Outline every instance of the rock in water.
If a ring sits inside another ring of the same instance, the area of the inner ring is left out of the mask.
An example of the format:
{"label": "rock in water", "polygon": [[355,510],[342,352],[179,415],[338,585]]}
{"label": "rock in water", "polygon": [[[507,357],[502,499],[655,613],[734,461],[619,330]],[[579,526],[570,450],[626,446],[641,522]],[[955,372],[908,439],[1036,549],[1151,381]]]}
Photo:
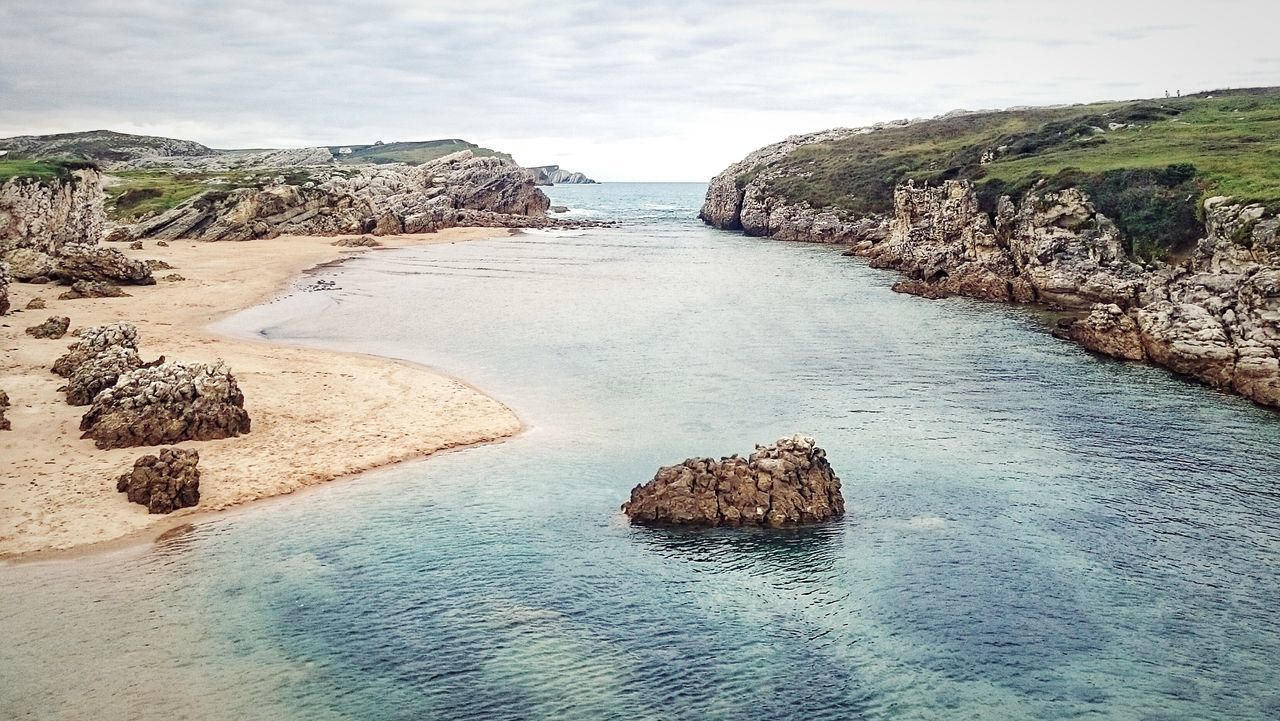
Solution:
{"label": "rock in water", "polygon": [[28,327],[25,331],[27,334],[36,338],[51,339],[61,339],[65,334],[70,324],[70,317],[62,316],[51,316],[44,322],[32,327]]}
{"label": "rock in water", "polygon": [[129,501],[147,506],[149,513],[168,513],[181,508],[198,505],[200,472],[198,468],[199,455],[195,450],[176,448],[162,448],[157,455],[146,455],[136,460],[131,472],[123,475],[117,480],[117,491],[126,493]]}
{"label": "rock in water", "polygon": [[250,419],[244,408],[244,398],[233,375],[223,364],[187,364],[170,361],[157,366],[137,368],[121,375],[115,385],[98,394],[81,422],[82,437],[94,439],[98,447],[103,449],[172,443],[188,440],[210,440],[237,436],[250,431]]}
{"label": "rock in water", "polygon": [[678,465],[661,468],[651,481],[632,490],[630,500],[620,507],[634,524],[697,526],[734,526],[753,525],[779,527],[830,520],[844,515],[844,504],[839,481],[826,459],[825,451],[816,446],[814,439],[802,436],[781,439],[769,446],[760,446],[745,460],[735,455],[716,460],[711,458],[691,458]]}
{"label": "rock in water", "polygon": [[52,369],[55,374],[68,378],[81,366],[104,352],[110,347],[119,346],[136,352],[138,347],[138,334],[135,326],[128,323],[114,323],[101,326],[96,326],[77,331],[80,340],[68,346],[68,352],[56,360]]}

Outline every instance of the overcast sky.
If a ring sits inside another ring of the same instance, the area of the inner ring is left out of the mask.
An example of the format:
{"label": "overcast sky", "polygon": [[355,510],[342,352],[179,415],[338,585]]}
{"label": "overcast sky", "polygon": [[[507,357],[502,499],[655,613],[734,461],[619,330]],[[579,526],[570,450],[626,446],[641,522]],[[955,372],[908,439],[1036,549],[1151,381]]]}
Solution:
{"label": "overcast sky", "polygon": [[1280,84],[1280,3],[1275,0],[1129,0],[1046,2],[1035,0],[755,1],[639,0],[591,3],[579,0],[342,1],[314,0],[166,0],[123,2],[88,0],[3,0],[0,9],[0,137],[103,128],[192,139],[215,147],[285,147],[458,137],[510,152],[524,165],[556,163],[603,180],[705,180],[749,151],[797,132],[978,108],[1159,96],[1169,91]]}

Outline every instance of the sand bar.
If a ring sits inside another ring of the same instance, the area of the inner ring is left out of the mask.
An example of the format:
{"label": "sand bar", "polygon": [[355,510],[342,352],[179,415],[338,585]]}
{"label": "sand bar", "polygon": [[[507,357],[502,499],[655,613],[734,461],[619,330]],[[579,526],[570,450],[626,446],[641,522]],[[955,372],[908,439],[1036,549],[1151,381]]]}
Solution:
{"label": "sand bar", "polygon": [[[211,322],[270,298],[287,288],[306,269],[371,250],[334,248],[332,238],[286,237],[240,243],[175,242],[165,248],[148,241],[142,250],[121,249],[132,257],[161,259],[175,268],[156,272],[158,279],[176,272],[187,280],[126,289],[128,298],[57,300],[65,286],[18,284],[10,286],[14,310],[38,296],[47,300],[47,310],[29,310],[0,317],[0,386],[10,396],[12,431],[0,433],[0,558],[27,557],[111,541],[150,530],[158,533],[198,514],[223,509],[450,448],[496,440],[519,432],[522,424],[510,409],[461,381],[415,365],[389,359],[226,337],[209,330]],[[155,516],[115,491],[115,479],[151,448],[100,450],[79,435],[79,420],[86,408],[69,406],[59,388],[65,381],[48,370],[74,337],[39,341],[23,331],[53,315],[69,316],[73,329],[123,320],[138,326],[144,361],[163,355],[172,360],[208,362],[224,359],[239,380],[252,421],[252,432],[239,438],[179,444],[201,452],[201,505]],[[384,247],[435,244],[507,235],[502,229],[456,228],[429,235],[382,237]]]}

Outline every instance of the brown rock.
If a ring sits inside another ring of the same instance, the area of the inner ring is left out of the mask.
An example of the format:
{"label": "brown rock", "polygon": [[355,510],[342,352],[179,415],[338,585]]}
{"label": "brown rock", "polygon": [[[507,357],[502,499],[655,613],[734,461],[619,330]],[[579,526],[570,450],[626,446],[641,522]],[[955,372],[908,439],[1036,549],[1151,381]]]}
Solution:
{"label": "brown rock", "polygon": [[35,297],[28,301],[25,307],[28,310],[41,310],[46,309],[47,305],[45,300],[39,297]]}
{"label": "brown rock", "polygon": [[75,281],[71,286],[70,290],[64,292],[57,297],[61,300],[70,300],[86,298],[102,298],[129,297],[130,295],[117,286],[102,281]]}
{"label": "brown rock", "polygon": [[79,339],[68,347],[68,352],[56,360],[52,368],[55,374],[68,378],[82,365],[113,347],[122,347],[136,352],[138,348],[138,336],[136,327],[128,323],[116,323],[100,326],[95,326],[76,331]]}
{"label": "brown rock", "polygon": [[376,238],[369,235],[363,235],[358,237],[345,237],[333,242],[332,245],[339,247],[377,247],[382,245]]}
{"label": "brown rock", "polygon": [[151,270],[144,262],[130,258],[114,248],[91,246],[70,246],[57,257],[55,275],[64,282],[91,281],[144,285],[154,284]]}
{"label": "brown rock", "polygon": [[149,269],[153,271],[160,270],[168,270],[173,268],[173,266],[163,260],[155,259],[146,259],[145,262]]}
{"label": "brown rock", "polygon": [[142,250],[144,246],[141,240],[137,240],[130,243],[130,248],[134,250]]}
{"label": "brown rock", "polygon": [[244,398],[234,377],[223,364],[188,364],[168,362],[157,366],[139,368],[121,375],[115,385],[98,394],[79,425],[84,437],[94,439],[99,448],[114,448],[172,443],[188,440],[209,440],[236,436],[250,431],[250,418],[243,408]]}
{"label": "brown rock", "polygon": [[5,416],[7,411],[10,406],[10,402],[9,398],[4,390],[0,389],[0,430],[11,430],[11,423]]}
{"label": "brown rock", "polygon": [[1100,304],[1095,305],[1088,316],[1071,324],[1067,330],[1067,337],[1090,350],[1119,359],[1138,361],[1146,358],[1137,324],[1132,317],[1115,304]]}
{"label": "brown rock", "polygon": [[839,482],[826,459],[824,451],[810,438],[797,436],[781,439],[771,446],[758,446],[748,459],[732,456],[719,459],[703,458],[688,459],[679,465],[661,468],[652,481],[632,489],[630,500],[620,507],[633,523],[659,525],[718,526],[756,525],[778,527],[829,520],[844,515],[844,505]]}
{"label": "brown rock", "polygon": [[7,314],[10,308],[9,291],[10,279],[7,267],[4,263],[0,263],[0,315]]}
{"label": "brown rock", "polygon": [[198,468],[199,456],[196,450],[172,447],[160,449],[157,455],[145,455],[138,459],[130,472],[119,477],[116,491],[126,493],[129,501],[146,506],[149,513],[158,514],[169,513],[178,509],[197,505],[200,499],[199,488],[200,472]]}
{"label": "brown rock", "polygon": [[167,282],[179,282],[187,280],[185,277],[179,274],[175,273],[171,273],[163,277],[163,280]]}
{"label": "brown rock", "polygon": [[100,392],[115,385],[120,376],[129,371],[144,365],[136,349],[117,345],[107,347],[78,366],[70,375],[65,390],[67,404],[78,406],[89,405]]}
{"label": "brown rock", "polygon": [[47,320],[40,324],[26,329],[25,333],[36,338],[51,339],[59,339],[63,337],[70,325],[70,321],[69,317],[61,316],[51,316]]}

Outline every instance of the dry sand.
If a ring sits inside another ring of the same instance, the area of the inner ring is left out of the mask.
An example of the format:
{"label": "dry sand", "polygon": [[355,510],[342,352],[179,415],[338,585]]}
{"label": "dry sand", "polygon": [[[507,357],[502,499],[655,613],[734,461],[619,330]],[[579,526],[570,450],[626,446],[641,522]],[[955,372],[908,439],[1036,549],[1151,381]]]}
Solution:
{"label": "dry sand", "polygon": [[[126,288],[128,298],[57,300],[65,286],[12,284],[13,309],[22,309],[33,296],[46,299],[47,310],[28,310],[0,317],[0,387],[10,396],[12,431],[0,431],[0,559],[111,541],[146,531],[156,534],[190,519],[191,514],[222,509],[449,448],[491,441],[518,433],[521,423],[509,409],[461,381],[394,360],[223,337],[207,329],[211,322],[280,293],[305,269],[365,251],[332,247],[333,238],[290,237],[241,243],[177,241],[163,248],[148,240],[143,251],[116,245],[133,257],[162,259],[175,267],[157,272],[158,285]],[[198,507],[153,516],[115,491],[115,479],[151,448],[97,450],[92,441],[79,439],[78,423],[86,408],[69,406],[58,389],[65,381],[48,370],[73,339],[38,340],[23,331],[53,315],[70,316],[72,330],[117,321],[133,322],[138,328],[144,361],[162,354],[172,360],[208,362],[224,359],[240,383],[252,421],[252,433],[233,439],[179,444],[200,451],[201,501]],[[442,243],[505,235],[507,231],[483,228],[457,228],[430,235],[379,238],[386,247]],[[160,279],[177,272],[188,280],[172,283]]]}

